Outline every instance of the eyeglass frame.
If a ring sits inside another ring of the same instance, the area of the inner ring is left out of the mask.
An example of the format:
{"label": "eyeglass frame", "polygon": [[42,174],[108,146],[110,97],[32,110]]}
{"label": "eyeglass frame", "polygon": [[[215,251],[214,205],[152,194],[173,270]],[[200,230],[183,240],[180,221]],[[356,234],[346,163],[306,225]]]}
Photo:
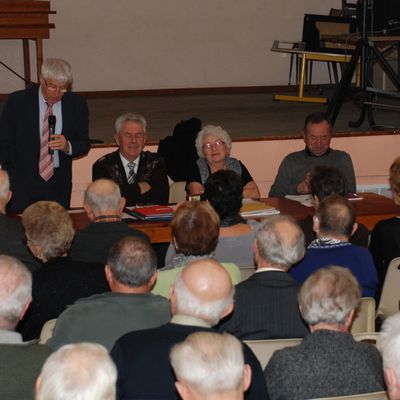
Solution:
{"label": "eyeglass frame", "polygon": [[208,151],[212,149],[213,146],[216,146],[218,148],[224,145],[225,147],[226,145],[225,141],[219,139],[212,143],[207,143],[203,144],[202,148],[204,151]]}
{"label": "eyeglass frame", "polygon": [[69,89],[69,84],[66,86],[61,87],[56,85],[52,83],[48,83],[46,79],[43,78],[43,80],[46,86],[47,90],[49,90],[49,92],[54,92],[60,91],[60,93],[66,93]]}

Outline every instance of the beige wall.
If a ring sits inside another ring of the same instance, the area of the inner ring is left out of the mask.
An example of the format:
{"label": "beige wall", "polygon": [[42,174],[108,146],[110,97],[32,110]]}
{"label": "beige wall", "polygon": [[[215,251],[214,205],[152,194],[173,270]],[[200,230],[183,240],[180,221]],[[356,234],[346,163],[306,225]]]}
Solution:
{"label": "beige wall", "polygon": [[[72,63],[75,79],[74,90],[83,91],[150,89],[171,88],[275,85],[287,84],[288,58],[283,55],[271,53],[270,48],[274,39],[297,40],[301,39],[303,13],[328,13],[331,7],[340,7],[340,0],[162,0],[51,0],[52,9],[58,13],[50,18],[57,26],[51,33],[51,39],[45,41],[45,56],[63,57]],[[22,44],[18,41],[0,41],[1,60],[22,74]],[[0,93],[7,93],[22,88],[22,83],[0,65]],[[320,66],[321,77],[326,75],[326,66]],[[318,66],[314,71],[314,76],[318,81]]]}
{"label": "beige wall", "polygon": [[[374,184],[381,184],[386,185],[388,181],[388,172],[391,162],[399,155],[400,141],[400,135],[383,135],[377,136],[344,137],[332,139],[332,147],[346,151],[351,154],[356,174],[357,185]],[[231,155],[242,160],[259,186],[262,197],[266,197],[281,161],[287,153],[304,148],[304,143],[300,138],[290,140],[260,140],[248,142],[234,142]],[[83,193],[87,185],[91,180],[91,167],[94,161],[104,154],[114,150],[116,148],[103,147],[92,149],[88,156],[73,162],[73,191],[72,206],[81,206]],[[157,146],[148,146],[148,150],[156,151]]]}

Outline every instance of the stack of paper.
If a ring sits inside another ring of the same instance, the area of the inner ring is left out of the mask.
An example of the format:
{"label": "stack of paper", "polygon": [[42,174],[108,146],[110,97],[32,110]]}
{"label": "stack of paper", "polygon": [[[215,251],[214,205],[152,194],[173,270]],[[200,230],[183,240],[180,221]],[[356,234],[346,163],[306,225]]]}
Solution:
{"label": "stack of paper", "polygon": [[279,214],[279,210],[272,206],[266,204],[262,202],[248,199],[244,199],[240,211],[241,217],[259,217],[272,215]]}
{"label": "stack of paper", "polygon": [[151,206],[146,206],[126,207],[124,211],[131,217],[141,220],[168,220],[172,219],[173,213],[173,208],[169,206],[153,205]]}

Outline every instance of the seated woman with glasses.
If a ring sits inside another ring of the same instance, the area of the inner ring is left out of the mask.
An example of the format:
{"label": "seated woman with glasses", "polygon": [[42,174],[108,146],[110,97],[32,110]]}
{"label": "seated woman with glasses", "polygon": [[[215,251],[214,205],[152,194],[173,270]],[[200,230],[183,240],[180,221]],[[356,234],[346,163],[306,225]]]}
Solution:
{"label": "seated woman with glasses", "polygon": [[230,157],[231,146],[232,144],[231,139],[227,132],[219,126],[207,125],[199,132],[195,143],[199,159],[196,161],[197,165],[193,174],[188,180],[187,191],[189,195],[196,195],[204,193],[204,184],[210,174],[220,170],[231,170],[237,173],[241,176],[243,184],[243,197],[257,199],[260,197],[259,189],[247,169],[240,160]]}

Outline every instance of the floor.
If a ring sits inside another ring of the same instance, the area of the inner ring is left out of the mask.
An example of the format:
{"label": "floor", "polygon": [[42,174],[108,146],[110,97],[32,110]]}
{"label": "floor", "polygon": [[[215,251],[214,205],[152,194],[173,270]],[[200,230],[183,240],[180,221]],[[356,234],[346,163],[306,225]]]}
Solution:
{"label": "floor", "polygon": [[[204,124],[213,124],[220,125],[229,132],[232,138],[263,137],[272,136],[291,136],[300,134],[304,118],[308,113],[319,110],[324,112],[327,106],[320,104],[274,101],[272,92],[259,94],[231,94],[197,95],[151,96],[141,96],[118,98],[101,98],[88,100],[90,111],[90,137],[108,143],[113,143],[113,126],[115,118],[124,112],[134,112],[142,114],[148,120],[148,141],[157,141],[171,134],[176,123],[194,116],[200,118]],[[344,103],[340,111],[334,127],[336,132],[365,131],[372,130],[366,120],[359,129],[350,128],[348,124],[350,120],[357,120],[360,113],[360,108],[351,101]],[[377,124],[389,126],[388,131],[400,127],[400,112],[378,110],[373,113]],[[329,98],[333,94],[333,90],[325,90],[322,95]],[[316,92],[306,92],[305,95],[321,95]],[[4,104],[0,103],[0,111]]]}
{"label": "floor", "polygon": [[[325,111],[327,106],[319,104],[301,103],[274,101],[271,93],[260,94],[234,94],[169,96],[92,99],[88,100],[91,114],[90,138],[100,139],[107,143],[112,141],[114,119],[119,115],[126,112],[134,112],[142,114],[148,121],[148,141],[157,141],[172,133],[173,128],[177,122],[192,117],[199,117],[204,124],[213,124],[220,125],[229,132],[233,138],[295,135],[301,133],[304,117],[309,113],[315,111]],[[358,129],[348,127],[349,120],[358,120],[360,109],[351,102],[346,102],[341,108],[334,128],[338,132],[361,131],[371,131],[367,121]],[[378,125],[386,125],[393,128],[400,127],[400,112],[386,111],[374,111],[374,116]],[[330,96],[330,91],[323,94]]]}

